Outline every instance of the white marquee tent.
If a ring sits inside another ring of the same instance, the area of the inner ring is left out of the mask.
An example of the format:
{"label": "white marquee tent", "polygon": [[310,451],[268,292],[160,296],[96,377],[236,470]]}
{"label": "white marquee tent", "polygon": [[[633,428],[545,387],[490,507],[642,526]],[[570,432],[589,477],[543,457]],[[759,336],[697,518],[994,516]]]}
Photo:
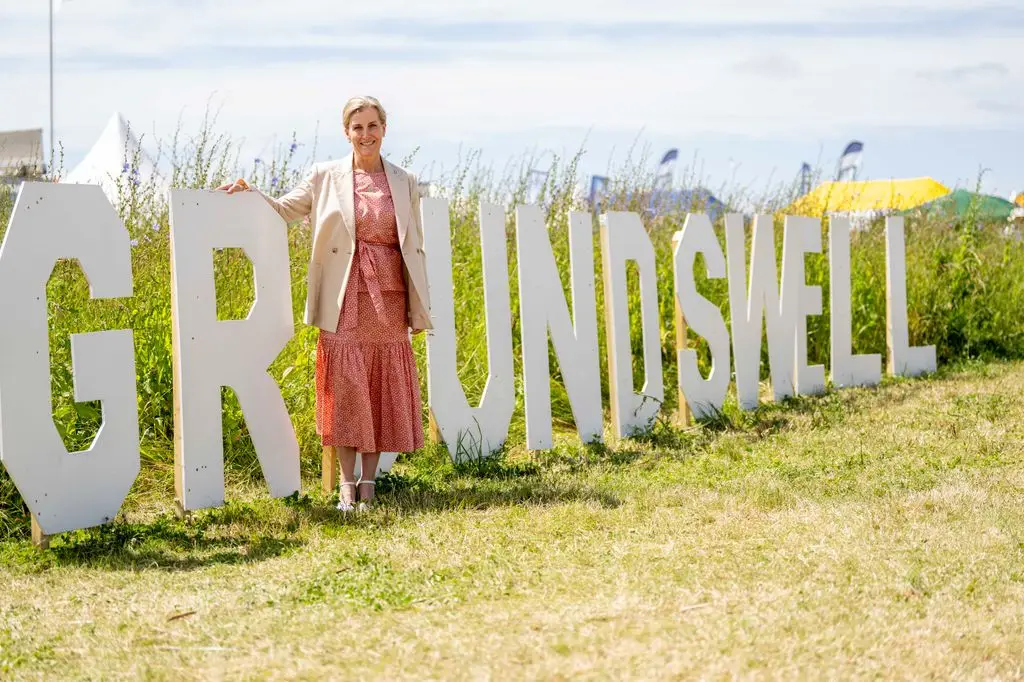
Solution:
{"label": "white marquee tent", "polygon": [[146,183],[153,182],[158,194],[163,194],[168,186],[148,153],[143,149],[139,140],[131,130],[129,124],[119,112],[114,112],[103,131],[83,160],[62,181],[66,183],[85,184],[99,184],[111,202],[117,202],[119,183],[122,188],[128,188],[132,182]]}

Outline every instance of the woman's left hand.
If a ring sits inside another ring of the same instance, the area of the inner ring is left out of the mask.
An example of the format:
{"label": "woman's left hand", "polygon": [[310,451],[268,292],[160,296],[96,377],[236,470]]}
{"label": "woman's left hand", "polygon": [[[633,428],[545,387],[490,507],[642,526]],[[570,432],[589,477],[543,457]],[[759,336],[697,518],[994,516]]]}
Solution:
{"label": "woman's left hand", "polygon": [[244,178],[239,178],[233,182],[226,183],[216,188],[219,191],[225,191],[229,194],[231,194],[242,191],[251,191],[250,187]]}

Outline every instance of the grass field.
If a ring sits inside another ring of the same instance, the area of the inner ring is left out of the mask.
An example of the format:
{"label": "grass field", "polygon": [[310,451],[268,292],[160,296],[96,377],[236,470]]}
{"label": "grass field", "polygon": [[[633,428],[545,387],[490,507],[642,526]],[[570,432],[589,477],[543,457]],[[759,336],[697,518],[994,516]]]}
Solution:
{"label": "grass field", "polygon": [[726,417],[683,432],[661,425],[646,439],[586,449],[567,441],[543,456],[512,450],[497,460],[456,466],[431,448],[401,462],[381,484],[378,508],[364,515],[343,518],[309,480],[307,497],[275,502],[243,479],[228,488],[232,503],[181,523],[170,514],[170,468],[161,469],[114,526],[56,538],[49,553],[36,551],[25,538],[0,542],[0,677],[71,679],[544,679],[759,678],[1006,679],[1024,676],[1024,363],[973,363],[926,380],[889,381],[879,389],[845,391]]}
{"label": "grass field", "polygon": [[[153,186],[139,183],[127,158],[115,208],[133,238],[134,298],[96,302],[77,264],[58,262],[47,288],[54,421],[68,450],[88,448],[101,424],[100,404],[73,402],[69,335],[106,329],[134,330],[142,471],[119,519],[108,527],[59,536],[46,553],[30,546],[27,507],[0,465],[0,679],[415,679],[884,678],[1024,678],[1024,566],[1022,422],[1024,254],[1017,230],[975,218],[907,217],[909,341],[937,346],[939,376],[770,405],[744,415],[734,410],[683,432],[662,423],[641,439],[585,448],[564,435],[552,452],[525,453],[522,390],[518,391],[507,450],[498,458],[455,465],[436,445],[406,456],[378,486],[381,505],[366,515],[343,518],[317,489],[320,455],[312,402],[314,329],[300,324],[311,235],[299,224],[288,230],[297,333],[272,366],[298,437],[306,495],[275,502],[260,487],[255,453],[235,395],[224,389],[223,424],[229,504],[180,522],[173,515],[169,217]],[[481,200],[511,207],[525,197],[526,171],[498,177],[471,158],[437,185],[451,206],[459,376],[472,403],[480,399],[487,372],[478,215]],[[277,195],[306,174],[293,143],[269,162],[242,169],[231,137],[206,126],[172,155],[174,187],[208,188],[239,174]],[[852,235],[853,352],[874,354],[885,350],[884,232],[878,220]],[[671,237],[693,207],[681,206],[658,218],[643,217],[656,252],[666,413],[675,408],[676,380]],[[541,201],[564,286],[568,280],[567,215],[586,206],[576,188],[576,157],[554,162]],[[253,302],[252,270],[247,260],[231,249],[214,253],[219,315],[241,318]],[[653,181],[643,163],[617,170],[613,209],[639,211]],[[506,211],[516,381],[521,373],[514,212]],[[829,364],[830,316],[808,321],[808,359]],[[571,430],[573,416],[552,354],[552,412],[557,433]],[[773,213],[792,199],[784,188],[761,199],[732,196],[734,206]],[[807,279],[828,300],[827,256],[807,256]],[[697,275],[699,289],[729,318],[725,283]],[[632,274],[629,299],[634,356],[640,349],[638,290]],[[13,210],[14,194],[0,187],[0,239]],[[704,339],[691,338],[705,372],[710,359]],[[416,340],[421,382],[425,377],[423,340]],[[606,363],[602,358],[602,395],[608,403]],[[776,213],[776,248],[781,251],[782,221]],[[762,344],[762,379],[767,378],[767,346]]]}
{"label": "grass field", "polygon": [[[76,262],[58,261],[47,286],[53,421],[68,451],[87,450],[103,422],[100,402],[75,402],[71,366],[71,334],[130,328],[134,336],[142,470],[135,496],[169,497],[165,481],[174,455],[169,216],[166,203],[156,185],[138,180],[136,158],[126,158],[114,205],[132,240],[133,298],[92,300],[88,282]],[[912,345],[935,345],[940,366],[973,359],[1024,360],[1024,319],[1019,310],[1024,291],[1024,252],[1019,225],[983,222],[970,210],[962,216],[908,214],[906,225],[908,333]],[[481,165],[473,153],[450,172],[434,176],[432,193],[450,202],[458,374],[470,403],[478,403],[489,375],[478,217],[481,201],[505,206],[515,382],[521,387],[520,317],[514,206],[525,201],[529,169],[536,165],[526,156],[502,175]],[[315,432],[313,390],[316,329],[302,324],[312,234],[297,223],[288,229],[295,335],[271,366],[296,431],[303,474],[313,477],[320,468],[321,443]],[[243,175],[266,192],[279,195],[305,177],[316,150],[304,162],[296,157],[297,141],[249,167],[240,159],[238,142],[209,123],[193,135],[170,140],[171,186],[192,189],[217,187],[224,179]],[[612,196],[602,209],[639,212],[655,249],[666,408],[675,409],[677,380],[671,238],[692,211],[703,211],[702,205],[667,206],[656,218],[646,212],[654,180],[650,165],[641,156],[613,170]],[[879,354],[886,349],[884,224],[880,218],[851,234],[852,351]],[[582,193],[577,164],[586,151],[581,148],[576,156],[552,160],[548,180],[537,203],[546,211],[549,237],[565,290],[569,279],[567,223],[570,210],[592,210]],[[244,319],[254,298],[252,265],[239,249],[225,249],[213,253],[219,318]],[[242,485],[252,485],[258,462],[239,403],[231,389],[222,390],[225,467]],[[717,195],[738,211],[761,211],[775,215],[776,257],[781,255],[784,226],[780,211],[793,200],[795,188],[778,188],[759,197],[725,185]],[[0,541],[29,535],[28,509],[4,468],[0,465]],[[641,310],[637,272],[631,264],[627,272],[634,384],[643,384]],[[808,318],[807,356],[812,363],[830,364],[830,314]],[[556,429],[572,428],[573,417],[554,352],[550,352],[552,415]],[[726,280],[709,280],[698,260],[695,279],[699,290],[730,320]],[[822,301],[830,300],[828,258],[824,252],[806,257],[806,282],[822,288]],[[512,445],[524,442],[524,405],[522,388],[517,389],[510,436]],[[10,224],[16,193],[0,185],[0,240]],[[602,400],[609,402],[605,328],[598,326]],[[595,225],[595,283],[598,320],[604,317],[601,261]],[[427,398],[425,345],[419,336],[413,344],[419,365],[422,397]],[[690,334],[703,373],[710,371],[710,354],[705,340]],[[767,378],[768,344],[762,340],[762,378]],[[395,158],[406,166],[422,170],[423,163]],[[684,173],[683,186],[703,182]],[[828,219],[822,222],[823,243],[827,243]],[[715,231],[724,247],[721,219]]]}

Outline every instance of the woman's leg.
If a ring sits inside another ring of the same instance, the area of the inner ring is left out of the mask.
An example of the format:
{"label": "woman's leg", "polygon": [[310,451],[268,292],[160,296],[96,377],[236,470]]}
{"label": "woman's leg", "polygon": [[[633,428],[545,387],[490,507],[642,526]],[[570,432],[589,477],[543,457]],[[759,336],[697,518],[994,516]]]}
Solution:
{"label": "woman's leg", "polygon": [[[380,454],[376,452],[374,453],[362,453],[362,462],[361,479],[368,481],[373,481],[377,470]],[[369,484],[361,484],[359,487],[359,497],[361,501],[369,501],[373,499],[375,492],[375,485]]]}
{"label": "woman's leg", "polygon": [[355,503],[355,488],[354,484],[355,480],[354,470],[355,468],[356,452],[355,448],[343,446],[339,446],[335,448],[338,454],[340,461],[341,475],[342,483],[339,494],[342,502]]}

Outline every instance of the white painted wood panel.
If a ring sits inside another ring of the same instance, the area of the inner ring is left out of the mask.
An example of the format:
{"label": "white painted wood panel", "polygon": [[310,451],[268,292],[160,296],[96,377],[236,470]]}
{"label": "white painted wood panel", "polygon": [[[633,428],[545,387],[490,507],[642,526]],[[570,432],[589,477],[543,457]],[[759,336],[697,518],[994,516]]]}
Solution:
{"label": "white painted wood panel", "polygon": [[825,373],[823,365],[808,365],[807,338],[807,316],[822,314],[822,294],[820,285],[810,286],[806,285],[805,256],[809,253],[821,253],[821,224],[819,219],[799,216],[786,216],[784,226],[783,264],[781,304],[784,323],[793,327],[794,351],[792,370],[793,390],[796,395],[813,395],[825,392]]}
{"label": "white painted wood panel", "polygon": [[698,292],[694,276],[695,259],[698,253],[704,257],[707,276],[712,279],[727,278],[726,261],[707,214],[689,214],[674,249],[675,294],[687,328],[706,339],[712,359],[712,369],[706,379],[700,374],[696,349],[678,350],[679,384],[692,413],[698,419],[713,415],[722,409],[731,377],[730,338],[721,310]]}
{"label": "white painted wood panel", "polygon": [[852,225],[848,218],[834,217],[830,219],[829,230],[830,304],[830,347],[832,384],[837,387],[874,386],[881,381],[881,356],[877,354],[852,354],[852,341],[851,279],[850,236]]}
{"label": "white painted wood panel", "polygon": [[890,376],[915,376],[936,371],[936,346],[909,346],[906,282],[906,265],[904,219],[901,215],[886,218],[886,258],[888,369]]}
{"label": "white painted wood panel", "polygon": [[[657,291],[655,251],[637,213],[610,212],[602,217],[601,234],[604,280],[607,345],[613,433],[618,437],[627,437],[652,425],[664,401],[663,371],[660,352],[660,327]],[[632,366],[626,268],[627,261],[635,261],[639,270],[645,379],[639,394],[633,391]]]}
{"label": "white painted wood panel", "polygon": [[488,379],[478,407],[470,407],[457,373],[456,337],[449,206],[447,200],[425,198],[421,201],[433,327],[427,338],[428,385],[429,405],[434,420],[452,459],[486,456],[504,446],[515,405],[515,385],[513,363],[510,298],[504,212],[502,207],[482,202],[479,209],[487,335]]}
{"label": "white painted wood panel", "polygon": [[571,320],[542,211],[538,206],[522,205],[517,208],[517,250],[527,447],[531,449],[551,449],[552,443],[551,388],[548,349],[548,332],[556,354],[580,438],[584,442],[601,441],[603,428],[595,291],[592,216],[588,213],[569,213],[569,236],[573,314]]}
{"label": "white painted wood panel", "polygon": [[785,318],[781,304],[775,255],[773,217],[768,215],[754,216],[749,287],[747,277],[744,217],[737,214],[729,214],[725,217],[728,271],[728,281],[736,389],[740,408],[746,410],[756,409],[758,403],[762,334],[762,323],[767,331],[770,372],[775,400],[780,400],[794,393],[792,368],[795,356],[795,334]]}
{"label": "white painted wood panel", "polygon": [[[186,510],[220,506],[225,501],[221,401],[221,386],[231,387],[237,396],[271,495],[277,497],[287,496],[300,488],[299,453],[295,434],[278,385],[266,370],[294,334],[286,225],[261,197],[253,193],[234,194],[189,190],[171,190],[172,312],[175,405],[176,485],[181,507]],[[213,252],[217,248],[242,248],[254,267],[255,303],[245,320],[217,321]]]}
{"label": "white painted wood panel", "polygon": [[104,421],[89,450],[69,454],[54,424],[52,413],[46,285],[58,259],[76,259],[84,272],[93,298],[120,298],[132,296],[133,290],[129,234],[98,186],[25,183],[17,200],[0,254],[0,459],[45,535],[104,524],[114,518],[140,469],[139,436],[132,330],[115,330],[71,335],[75,401],[100,401]]}

